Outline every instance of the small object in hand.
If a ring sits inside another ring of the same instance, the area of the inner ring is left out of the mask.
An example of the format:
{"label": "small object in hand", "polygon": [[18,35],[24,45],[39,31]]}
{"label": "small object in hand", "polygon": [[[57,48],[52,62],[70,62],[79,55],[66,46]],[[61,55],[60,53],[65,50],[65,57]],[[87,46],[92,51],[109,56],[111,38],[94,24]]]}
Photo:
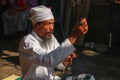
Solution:
{"label": "small object in hand", "polygon": [[82,26],[83,24],[84,23],[80,22],[79,25]]}
{"label": "small object in hand", "polygon": [[78,56],[74,53],[72,53],[71,56],[72,58],[76,58]]}
{"label": "small object in hand", "polygon": [[85,27],[85,31],[86,30],[89,28]]}

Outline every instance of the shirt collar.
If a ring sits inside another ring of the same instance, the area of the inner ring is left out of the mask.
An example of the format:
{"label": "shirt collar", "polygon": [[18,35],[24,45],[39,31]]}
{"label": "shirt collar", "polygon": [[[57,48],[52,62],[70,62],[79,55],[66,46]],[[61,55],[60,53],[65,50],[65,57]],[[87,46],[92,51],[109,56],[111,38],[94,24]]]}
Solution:
{"label": "shirt collar", "polygon": [[43,42],[43,39],[38,36],[35,32],[33,29],[32,34],[38,41]]}

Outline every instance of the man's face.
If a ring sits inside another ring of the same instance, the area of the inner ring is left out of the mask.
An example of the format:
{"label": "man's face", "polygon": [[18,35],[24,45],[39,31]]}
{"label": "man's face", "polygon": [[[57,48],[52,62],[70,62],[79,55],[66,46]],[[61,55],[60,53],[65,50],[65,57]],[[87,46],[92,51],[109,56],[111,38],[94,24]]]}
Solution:
{"label": "man's face", "polygon": [[52,19],[50,20],[45,21],[38,23],[36,23],[36,26],[34,28],[35,32],[41,37],[43,38],[50,39],[52,36],[54,29],[54,19]]}

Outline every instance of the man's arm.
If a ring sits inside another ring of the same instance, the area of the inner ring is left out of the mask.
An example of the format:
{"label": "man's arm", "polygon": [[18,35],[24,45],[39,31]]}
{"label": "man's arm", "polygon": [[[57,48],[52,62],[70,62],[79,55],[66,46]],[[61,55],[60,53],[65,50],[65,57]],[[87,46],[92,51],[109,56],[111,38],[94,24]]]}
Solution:
{"label": "man's arm", "polygon": [[[76,40],[79,36],[84,35],[88,32],[88,28],[87,21],[84,17],[79,23],[78,25],[78,23],[76,24],[68,38],[72,44],[74,44]],[[76,58],[76,54],[74,53],[70,54],[72,55],[67,56],[65,60],[62,62],[64,66],[67,66],[72,64],[72,59],[75,58]]]}
{"label": "man's arm", "polygon": [[[58,47],[50,52],[49,53],[43,50],[44,49],[38,50],[40,49],[36,48],[36,46],[39,47],[39,45],[32,45],[35,43],[31,44],[24,44],[24,40],[22,41],[20,46],[19,49],[19,53],[20,57],[24,59],[24,61],[28,61],[26,62],[31,63],[43,66],[50,67],[56,67],[59,63],[60,65],[61,61],[65,60],[66,56],[70,55],[71,53],[75,51],[75,48],[74,47],[68,39],[67,39],[63,42],[62,43],[59,47]],[[27,46],[29,47],[26,47]],[[31,46],[33,47],[30,47]]]}

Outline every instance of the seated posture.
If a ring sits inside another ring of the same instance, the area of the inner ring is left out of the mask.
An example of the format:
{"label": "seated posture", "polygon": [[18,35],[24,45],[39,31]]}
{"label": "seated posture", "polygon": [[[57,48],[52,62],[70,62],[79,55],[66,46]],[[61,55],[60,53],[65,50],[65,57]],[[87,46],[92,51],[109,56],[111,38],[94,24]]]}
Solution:
{"label": "seated posture", "polygon": [[7,35],[18,32],[25,31],[26,27],[27,29],[27,24],[29,13],[30,8],[34,7],[38,5],[37,0],[9,0],[10,8],[5,11],[2,15],[2,20],[3,24],[4,34]]}
{"label": "seated posture", "polygon": [[[65,65],[65,61],[70,61],[66,59],[69,56],[76,50],[74,46],[74,44],[77,38],[82,35],[86,34],[88,30],[88,27],[87,22],[85,18],[81,19],[80,22],[75,25],[72,31],[66,39],[60,44],[59,44],[57,40],[53,34],[54,30],[54,24],[55,22],[53,14],[51,11],[51,9],[46,7],[47,6],[39,5],[41,6],[34,7],[30,9],[30,19],[32,23],[33,28],[32,32],[22,38],[19,45],[19,56],[20,62],[22,69],[22,80],[60,80],[61,78],[55,75],[54,72],[54,68],[60,64],[61,64]],[[83,23],[81,26],[80,23]]]}

